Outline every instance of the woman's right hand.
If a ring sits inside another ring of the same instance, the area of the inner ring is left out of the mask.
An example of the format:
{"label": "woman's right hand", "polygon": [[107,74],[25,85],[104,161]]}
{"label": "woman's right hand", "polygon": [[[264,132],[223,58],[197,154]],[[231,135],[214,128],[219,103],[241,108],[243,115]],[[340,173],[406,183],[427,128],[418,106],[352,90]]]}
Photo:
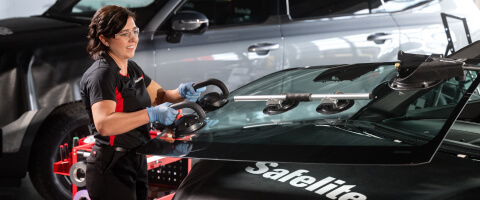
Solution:
{"label": "woman's right hand", "polygon": [[178,111],[170,107],[171,103],[167,102],[160,105],[146,108],[149,116],[150,120],[151,123],[157,121],[165,125],[169,125],[173,123],[178,113]]}

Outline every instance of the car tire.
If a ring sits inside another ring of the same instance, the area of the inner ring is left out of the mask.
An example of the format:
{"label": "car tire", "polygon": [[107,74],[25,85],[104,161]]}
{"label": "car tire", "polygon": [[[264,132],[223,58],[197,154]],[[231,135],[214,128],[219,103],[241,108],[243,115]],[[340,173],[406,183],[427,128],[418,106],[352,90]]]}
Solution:
{"label": "car tire", "polygon": [[37,135],[33,144],[30,156],[29,171],[30,178],[37,191],[44,198],[50,200],[72,200],[72,184],[68,176],[53,173],[53,163],[60,160],[60,144],[68,143],[70,153],[73,137],[83,138],[91,134],[88,128],[89,119],[82,103],[73,103],[61,106],[52,112],[42,125]]}

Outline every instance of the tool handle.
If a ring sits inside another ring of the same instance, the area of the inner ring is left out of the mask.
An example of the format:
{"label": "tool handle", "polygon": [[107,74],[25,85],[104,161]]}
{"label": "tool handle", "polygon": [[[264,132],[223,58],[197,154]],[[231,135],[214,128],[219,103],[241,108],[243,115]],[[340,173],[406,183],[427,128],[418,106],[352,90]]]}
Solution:
{"label": "tool handle", "polygon": [[210,85],[214,85],[220,88],[222,92],[222,98],[224,99],[228,98],[229,93],[228,89],[225,84],[221,81],[220,80],[211,78],[204,81],[198,82],[193,84],[192,86],[195,90],[202,87]]}
{"label": "tool handle", "polygon": [[177,110],[180,109],[185,108],[189,108],[195,111],[197,114],[199,118],[199,122],[203,122],[205,119],[205,113],[203,109],[197,104],[193,102],[185,101],[182,102],[174,104],[171,104],[170,107]]}
{"label": "tool handle", "polygon": [[60,161],[63,161],[64,159],[64,145],[60,145],[60,153],[59,151],[60,155]]}
{"label": "tool handle", "polygon": [[64,146],[64,159],[67,159],[67,161],[69,157],[69,153],[70,151],[68,147],[69,146],[68,143],[65,143]]}

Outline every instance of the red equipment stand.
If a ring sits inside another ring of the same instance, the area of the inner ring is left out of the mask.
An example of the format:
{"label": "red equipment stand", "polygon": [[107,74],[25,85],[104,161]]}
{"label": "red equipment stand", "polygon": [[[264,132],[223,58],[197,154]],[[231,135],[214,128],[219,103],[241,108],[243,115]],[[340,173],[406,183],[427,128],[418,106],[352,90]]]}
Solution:
{"label": "red equipment stand", "polygon": [[[149,187],[149,199],[154,200],[171,200],[175,191],[191,169],[191,159],[177,158],[147,155],[147,163]],[[70,170],[72,166],[79,162],[83,162],[90,153],[94,143],[86,143],[83,141],[87,138],[83,138],[78,141],[78,146],[74,146],[71,152],[65,151],[62,144],[61,147],[61,160],[54,163],[53,168],[54,173],[61,175],[70,176]],[[79,187],[73,182],[72,178],[76,179],[77,182],[85,183],[85,170],[81,173],[76,173],[74,177],[69,177],[72,181],[72,197],[74,200],[77,192],[87,189],[84,187]],[[158,132],[150,131],[152,138],[157,136]]]}

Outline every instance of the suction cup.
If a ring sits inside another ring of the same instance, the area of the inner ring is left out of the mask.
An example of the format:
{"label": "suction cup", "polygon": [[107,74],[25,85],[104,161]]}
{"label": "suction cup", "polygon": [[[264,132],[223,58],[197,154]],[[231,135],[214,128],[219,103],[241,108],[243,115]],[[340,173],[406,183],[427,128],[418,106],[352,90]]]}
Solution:
{"label": "suction cup", "polygon": [[222,107],[229,102],[228,101],[227,99],[229,94],[228,88],[226,87],[224,83],[217,79],[209,79],[204,81],[193,84],[193,88],[196,89],[210,85],[214,85],[218,87],[223,92],[220,94],[216,92],[209,93],[201,97],[197,102],[198,105],[206,112],[213,111]]}
{"label": "suction cup", "polygon": [[389,87],[394,90],[409,90],[422,89],[426,89],[437,86],[438,85],[444,81],[444,80],[429,81],[425,81],[416,83],[404,83],[396,77],[389,81]]}
{"label": "suction cup", "polygon": [[213,111],[222,107],[228,103],[228,99],[225,99],[221,94],[214,92],[213,92],[205,95],[200,98],[197,103],[203,110],[207,112],[209,111]]}
{"label": "suction cup", "polygon": [[268,105],[263,111],[264,114],[270,115],[274,115],[283,113],[292,109],[296,107],[299,103],[298,101],[285,101],[280,105]]}
{"label": "suction cup", "polygon": [[335,103],[321,103],[316,109],[317,112],[323,114],[336,114],[346,110],[350,108],[354,105],[354,100],[339,100]]}
{"label": "suction cup", "polygon": [[206,125],[206,121],[199,122],[199,117],[195,115],[186,115],[175,121],[174,130],[174,139],[181,138],[189,135],[194,133],[202,128]]}

